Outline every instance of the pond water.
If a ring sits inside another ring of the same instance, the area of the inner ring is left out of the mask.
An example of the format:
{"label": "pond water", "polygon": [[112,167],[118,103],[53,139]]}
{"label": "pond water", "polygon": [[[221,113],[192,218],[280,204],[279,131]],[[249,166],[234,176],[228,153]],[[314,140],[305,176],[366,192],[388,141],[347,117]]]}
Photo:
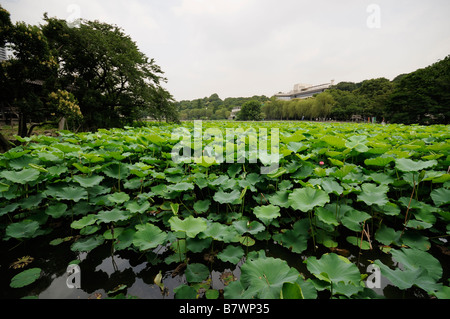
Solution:
{"label": "pond water", "polygon": [[[112,251],[110,242],[106,242],[88,253],[74,252],[70,250],[70,243],[63,243],[54,247],[48,244],[51,239],[42,237],[19,244],[12,241],[0,243],[1,258],[0,263],[0,299],[10,298],[37,297],[41,299],[89,299],[113,297],[121,293],[126,296],[147,299],[174,299],[173,289],[186,282],[183,272],[174,274],[179,263],[166,264],[161,262],[155,264],[144,255],[130,250]],[[188,252],[189,262],[203,263],[210,268],[211,278],[211,287],[220,291],[225,285],[224,277],[232,275],[238,280],[240,276],[240,267],[246,261],[244,256],[237,265],[220,261],[216,257],[212,263],[205,261],[204,255],[209,249],[201,253]],[[319,255],[328,252],[325,248],[320,248],[315,252],[311,249],[303,255],[295,254],[273,242],[259,242],[248,249],[251,251],[265,250],[267,256],[283,259],[305,276],[309,277],[304,260],[311,255]],[[341,247],[351,252],[347,259],[359,266],[361,274],[368,274],[367,269],[371,260],[380,259],[383,263],[392,267],[401,266],[393,261],[389,254],[382,253],[379,249],[362,251],[358,259],[359,248],[348,244],[342,243]],[[41,277],[33,283],[22,288],[11,288],[9,285],[12,277],[22,270],[10,268],[11,263],[23,256],[30,256],[35,259],[23,269],[38,267],[42,269]],[[389,280],[381,275],[381,287],[373,290],[379,295],[389,298],[429,298],[425,292],[418,288],[410,288],[405,292],[390,284]],[[68,278],[67,267],[72,260],[80,260],[79,265],[81,276],[81,289],[69,288],[66,282]],[[441,253],[434,245],[429,252],[439,259],[444,269],[442,282],[447,282],[450,276],[449,271],[450,257]],[[154,279],[160,270],[163,277],[162,282],[167,289],[165,293],[154,283]],[[327,290],[318,293],[318,298],[330,298]],[[126,285],[125,288],[114,293],[110,292],[120,285]],[[160,249],[156,257],[165,258],[164,249]]]}

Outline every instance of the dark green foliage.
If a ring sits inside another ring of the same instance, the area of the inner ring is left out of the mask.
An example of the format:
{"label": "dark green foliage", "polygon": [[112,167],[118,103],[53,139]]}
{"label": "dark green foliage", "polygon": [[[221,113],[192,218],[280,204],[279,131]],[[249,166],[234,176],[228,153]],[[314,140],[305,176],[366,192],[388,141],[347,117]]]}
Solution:
{"label": "dark green foliage", "polygon": [[260,102],[255,100],[251,100],[243,104],[241,109],[239,113],[237,115],[237,119],[246,121],[248,120],[253,121],[257,121],[261,120],[261,104]]}

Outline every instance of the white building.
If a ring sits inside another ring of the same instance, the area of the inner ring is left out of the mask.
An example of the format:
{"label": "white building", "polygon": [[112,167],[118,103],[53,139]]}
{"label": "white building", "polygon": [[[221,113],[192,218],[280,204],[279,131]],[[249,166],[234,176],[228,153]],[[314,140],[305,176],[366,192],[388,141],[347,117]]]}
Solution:
{"label": "white building", "polygon": [[280,92],[274,95],[279,99],[282,100],[303,99],[311,97],[315,94],[322,93],[331,86],[334,85],[334,80],[331,80],[331,82],[325,84],[315,85],[299,83],[300,84],[295,84],[292,91],[286,93]]}
{"label": "white building", "polygon": [[5,61],[3,60],[7,60],[7,52],[5,47],[0,47],[0,62]]}

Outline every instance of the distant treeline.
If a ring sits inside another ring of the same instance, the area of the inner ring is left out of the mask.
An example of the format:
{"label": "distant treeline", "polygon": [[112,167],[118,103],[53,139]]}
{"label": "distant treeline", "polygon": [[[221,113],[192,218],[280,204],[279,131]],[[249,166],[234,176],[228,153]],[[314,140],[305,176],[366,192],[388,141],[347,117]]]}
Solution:
{"label": "distant treeline", "polygon": [[222,101],[216,93],[207,98],[177,102],[180,113],[180,118],[185,120],[202,119],[228,119],[233,108],[241,107],[245,103],[253,100],[259,102],[261,106],[261,112],[260,119],[271,120],[292,120],[329,119],[343,121],[351,120],[353,115],[359,116],[363,119],[376,117],[379,122],[383,120],[390,123],[419,124],[449,124],[450,114],[450,55],[442,60],[427,67],[408,74],[401,74],[391,81],[385,78],[370,79],[358,83],[348,82],[341,82],[322,93],[308,99],[296,99],[287,101],[279,100],[274,97],[256,96],[249,98],[227,98]]}

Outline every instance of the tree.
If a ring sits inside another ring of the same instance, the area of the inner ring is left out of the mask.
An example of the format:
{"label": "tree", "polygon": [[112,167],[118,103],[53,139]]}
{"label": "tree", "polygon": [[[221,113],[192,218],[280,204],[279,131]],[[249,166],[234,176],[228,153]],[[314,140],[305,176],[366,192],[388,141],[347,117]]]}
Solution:
{"label": "tree", "polygon": [[248,120],[253,121],[257,121],[261,120],[261,102],[260,102],[256,100],[252,100],[243,104],[240,111],[237,115],[237,119],[239,120],[248,121]]}
{"label": "tree", "polygon": [[47,24],[42,27],[45,35],[48,39],[50,47],[60,66],[58,74],[58,86],[64,89],[69,89],[77,99],[84,118],[85,129],[119,126],[132,123],[145,110],[149,111],[154,118],[170,120],[177,118],[171,95],[160,86],[161,82],[165,82],[161,68],[157,65],[138,49],[136,43],[117,26],[95,21],[83,21],[78,28],[69,27],[65,21],[43,15]]}
{"label": "tree", "polygon": [[327,118],[336,102],[331,94],[327,92],[324,92],[317,95],[314,100],[313,108],[314,112],[313,116],[323,118]]}
{"label": "tree", "polygon": [[398,80],[391,95],[386,103],[386,111],[389,121],[394,122],[408,124],[416,123],[421,124],[433,124],[437,123],[448,124],[450,120],[450,55],[444,59],[424,68],[403,76]]}
{"label": "tree", "polygon": [[47,39],[39,27],[20,22],[13,25],[9,18],[9,12],[0,7],[1,25],[0,45],[7,43],[14,56],[0,65],[0,92],[2,96],[2,107],[14,107],[18,109],[19,119],[18,135],[23,137],[31,134],[32,127],[28,129],[28,124],[30,120],[39,121],[45,121],[53,110],[46,108],[45,100],[49,92],[52,88],[52,84],[56,74],[57,64],[51,53]]}

